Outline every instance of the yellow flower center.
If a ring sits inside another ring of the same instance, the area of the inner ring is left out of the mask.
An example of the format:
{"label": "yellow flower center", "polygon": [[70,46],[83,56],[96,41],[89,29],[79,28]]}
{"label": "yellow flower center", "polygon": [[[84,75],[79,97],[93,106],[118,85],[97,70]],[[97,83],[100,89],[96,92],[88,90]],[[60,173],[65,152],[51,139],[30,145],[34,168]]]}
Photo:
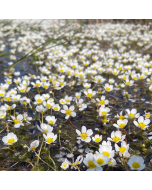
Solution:
{"label": "yellow flower center", "polygon": [[11,98],[10,97],[6,97],[5,100],[9,102],[10,100],[11,102]]}
{"label": "yellow flower center", "polygon": [[120,141],[120,137],[116,136],[114,138],[113,136],[113,141],[116,142]]}
{"label": "yellow flower center", "polygon": [[82,132],[84,133],[80,133],[82,134],[80,135],[82,139],[85,139],[83,140],[87,139],[88,135],[89,134]]}
{"label": "yellow flower center", "polygon": [[8,139],[8,144],[11,144],[16,141],[12,138],[10,139]]}
{"label": "yellow flower center", "polygon": [[133,168],[136,169],[140,168],[141,166],[139,162],[133,162],[132,165]]}
{"label": "yellow flower center", "polygon": [[103,115],[107,115],[107,112],[106,111],[102,111],[101,114]]}
{"label": "yellow flower center", "polygon": [[20,120],[18,119],[14,119],[14,123],[16,124],[20,123]]}
{"label": "yellow flower center", "polygon": [[100,105],[104,105],[105,103],[105,101],[103,100],[101,100],[99,101]]}
{"label": "yellow flower center", "polygon": [[38,83],[34,84],[38,87],[40,87],[40,84]]}
{"label": "yellow flower center", "polygon": [[112,162],[113,161],[109,161],[108,164],[111,164]]}
{"label": "yellow flower center", "polygon": [[0,93],[0,96],[4,96],[4,94],[2,93]]}
{"label": "yellow flower center", "polygon": [[100,165],[104,164],[104,159],[100,158],[95,162],[99,163],[97,164]]}
{"label": "yellow flower center", "polygon": [[122,128],[126,125],[122,123],[122,124],[119,125],[119,128]]}
{"label": "yellow flower center", "polygon": [[106,91],[110,91],[112,89],[110,87],[106,87]]}
{"label": "yellow flower center", "polygon": [[72,113],[73,112],[69,109],[66,110],[66,115],[71,115]]}
{"label": "yellow flower center", "polygon": [[77,161],[76,164],[77,165],[81,162],[79,161]]}
{"label": "yellow flower center", "polygon": [[95,139],[95,142],[99,143],[101,139],[99,137]]}
{"label": "yellow flower center", "polygon": [[67,163],[65,163],[61,166],[66,167],[67,165]]}
{"label": "yellow flower center", "polygon": [[120,114],[119,119],[124,120],[125,118],[125,116],[121,115]]}
{"label": "yellow flower center", "polygon": [[135,117],[135,114],[131,113],[128,115],[132,118]]}
{"label": "yellow flower center", "polygon": [[25,89],[20,89],[20,92],[25,92]]}
{"label": "yellow flower center", "polygon": [[139,79],[143,79],[145,77],[141,76],[140,75]]}
{"label": "yellow flower center", "polygon": [[102,153],[102,154],[108,157],[110,156],[110,153],[106,151],[105,151],[103,152]]}
{"label": "yellow flower center", "polygon": [[139,124],[138,122],[138,126],[142,129],[144,129],[146,125],[144,123],[140,122]]}
{"label": "yellow flower center", "polygon": [[0,119],[1,118],[5,117],[5,115],[0,115]]}
{"label": "yellow flower center", "polygon": [[31,152],[32,151],[36,149],[36,146],[35,146],[31,148]]}
{"label": "yellow flower center", "polygon": [[88,93],[87,96],[88,97],[90,98],[94,95],[92,93]]}
{"label": "yellow flower center", "polygon": [[114,75],[117,75],[117,72],[113,72]]}
{"label": "yellow flower center", "polygon": [[130,82],[126,82],[126,85],[129,86],[132,84]]}
{"label": "yellow flower center", "polygon": [[52,143],[54,141],[53,138],[49,137],[46,141],[48,142],[46,143]]}
{"label": "yellow flower center", "polygon": [[64,104],[65,104],[65,101],[62,101],[59,103]]}
{"label": "yellow flower center", "polygon": [[152,78],[150,81],[151,85],[152,83]]}
{"label": "yellow flower center", "polygon": [[49,87],[47,85],[43,85],[43,88],[47,89],[45,88]]}
{"label": "yellow flower center", "polygon": [[49,120],[50,125],[51,124],[54,124],[54,121],[53,120]]}
{"label": "yellow flower center", "polygon": [[145,114],[146,118],[149,118],[150,116],[150,114]]}
{"label": "yellow flower center", "polygon": [[54,110],[57,111],[58,111],[58,107],[54,107]]}
{"label": "yellow flower center", "polygon": [[27,104],[27,101],[25,100],[24,99],[23,104]]}
{"label": "yellow flower center", "polygon": [[96,166],[92,160],[90,160],[89,159],[88,164],[89,169],[95,169],[96,167]]}
{"label": "yellow flower center", "polygon": [[120,147],[119,150],[122,154],[123,153],[126,151],[126,147]]}
{"label": "yellow flower center", "polygon": [[40,99],[37,99],[37,102],[40,103],[42,102],[42,99],[38,98]]}

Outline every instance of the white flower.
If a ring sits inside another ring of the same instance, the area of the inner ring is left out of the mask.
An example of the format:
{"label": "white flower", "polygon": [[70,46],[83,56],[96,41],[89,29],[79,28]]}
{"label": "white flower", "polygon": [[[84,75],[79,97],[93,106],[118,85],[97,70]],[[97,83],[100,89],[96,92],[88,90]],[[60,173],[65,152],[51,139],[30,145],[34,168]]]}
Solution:
{"label": "white flower", "polygon": [[6,115],[6,111],[4,111],[0,110],[0,119],[3,119]]}
{"label": "white flower", "polygon": [[143,115],[142,117],[141,115],[138,119],[138,123],[137,121],[133,121],[134,124],[138,127],[144,130],[149,127],[148,124],[150,123],[150,119],[144,119]]}
{"label": "white flower", "polygon": [[127,164],[130,166],[131,170],[143,170],[145,168],[144,159],[141,157],[134,155],[129,159],[129,160]]}
{"label": "white flower", "polygon": [[[15,128],[19,128],[21,125],[24,126],[23,122],[22,124],[23,116],[24,115],[19,114],[16,118],[13,116],[10,117],[12,118],[15,125],[14,126]],[[7,120],[10,121],[12,120]]]}
{"label": "white flower", "polygon": [[105,142],[107,141],[103,141],[102,144],[102,145],[107,146],[111,146],[111,142],[109,141]]}
{"label": "white flower", "polygon": [[69,109],[67,105],[63,105],[63,109],[65,110],[61,110],[61,113],[67,114],[66,115],[65,119],[69,119],[70,116],[75,117],[76,115],[76,113],[74,111],[75,107],[74,106],[70,106]]}
{"label": "white flower", "polygon": [[96,134],[93,138],[92,136],[92,140],[97,143],[99,143],[102,139],[102,135]]}
{"label": "white flower", "polygon": [[71,164],[71,167],[72,165],[71,170],[73,168],[77,169],[77,166],[81,164],[83,160],[83,156],[81,155],[79,156],[78,156],[76,160],[74,160],[76,161]]}
{"label": "white flower", "polygon": [[66,158],[65,160],[61,165],[60,167],[65,170],[69,168],[69,164],[70,166],[71,164]]}
{"label": "white flower", "polygon": [[52,107],[54,111],[60,111],[60,107],[59,104],[54,104]]}
{"label": "white flower", "polygon": [[53,127],[50,126],[50,125],[43,123],[41,123],[40,128],[37,124],[37,128],[43,133],[46,134],[47,133],[51,133],[53,131]]}
{"label": "white flower", "polygon": [[0,97],[4,97],[6,93],[5,90],[0,90]]}
{"label": "white flower", "polygon": [[79,139],[80,139],[85,142],[90,142],[91,140],[90,136],[94,133],[93,132],[91,129],[86,130],[88,129],[84,126],[82,126],[81,131],[80,133],[80,131],[76,129],[76,133],[81,137],[76,138]]}
{"label": "white flower", "polygon": [[125,144],[127,143],[124,141],[121,142],[121,147],[119,147],[116,143],[115,146],[115,150],[120,152],[122,154],[126,154],[128,152],[129,148],[129,144]]}
{"label": "white flower", "polygon": [[8,133],[6,137],[5,135],[2,139],[2,141],[3,141],[5,145],[11,145],[15,143],[16,141],[17,143],[18,138],[17,137],[14,133],[10,132],[12,133]]}
{"label": "white flower", "polygon": [[95,163],[94,156],[92,153],[88,153],[87,155],[86,153],[86,158],[84,158],[83,162],[89,169],[86,170],[88,171],[103,171],[102,167],[97,167]]}
{"label": "white flower", "polygon": [[95,154],[94,157],[95,165],[98,167],[108,164],[109,158],[108,157],[103,155],[104,154],[98,153],[100,154]]}
{"label": "white flower", "polygon": [[107,156],[109,158],[113,158],[114,156],[115,152],[116,151],[112,150],[112,146],[108,146],[100,145],[99,152],[105,156]]}
{"label": "white flower", "polygon": [[117,124],[113,124],[113,126],[119,129],[123,128],[127,125],[128,121],[127,119],[121,120],[120,118],[118,121],[117,119]]}
{"label": "white flower", "polygon": [[33,151],[39,146],[39,140],[36,140],[31,143],[29,149],[28,147],[28,152]]}
{"label": "white flower", "polygon": [[86,107],[87,109],[87,104],[84,104],[83,101],[85,100],[81,99],[78,99],[80,100],[76,100],[76,103],[79,108],[79,111],[83,111]]}
{"label": "white flower", "polygon": [[113,85],[109,85],[107,82],[104,87],[104,89],[108,92],[112,91],[113,89]]}
{"label": "white flower", "polygon": [[44,97],[38,94],[36,95],[34,96],[36,97],[34,97],[36,101],[35,100],[34,104],[40,104],[46,99]]}
{"label": "white flower", "polygon": [[96,91],[91,90],[93,89],[89,89],[86,91],[84,91],[84,94],[88,97],[90,98],[96,94]]}
{"label": "white flower", "polygon": [[113,158],[111,158],[108,163],[108,166],[112,166],[112,167],[116,165],[117,164],[115,159]]}
{"label": "white flower", "polygon": [[30,103],[30,99],[26,97],[22,97],[24,98],[20,98],[20,103],[24,105],[26,105]]}
{"label": "white flower", "polygon": [[44,141],[48,144],[51,144],[52,143],[57,139],[57,135],[54,135],[54,133],[47,133],[47,135],[43,134],[44,137],[46,141]]}
{"label": "white flower", "polygon": [[54,99],[50,98],[49,100],[46,101],[48,102],[44,101],[43,100],[43,104],[46,108],[47,106],[47,109],[50,109],[54,104]]}
{"label": "white flower", "polygon": [[48,123],[52,125],[52,124],[56,124],[55,123],[57,119],[56,120],[55,116],[47,116],[45,119]]}
{"label": "white flower", "polygon": [[109,103],[109,100],[105,99],[105,96],[103,96],[99,99],[100,98],[96,98],[96,99],[99,103],[101,106],[106,105]]}
{"label": "white flower", "polygon": [[150,112],[143,111],[145,112],[145,115],[143,115],[147,118],[146,119],[150,118],[151,114]]}
{"label": "white flower", "polygon": [[110,115],[107,113],[111,111],[110,110],[108,107],[102,106],[101,106],[99,110],[99,116],[105,116]]}
{"label": "white flower", "polygon": [[46,110],[47,112],[47,107],[46,109],[43,105],[40,105],[36,106],[36,111],[42,113],[43,115]]}
{"label": "white flower", "polygon": [[125,83],[127,87],[128,86],[132,86],[134,83],[134,81],[132,80],[126,79]]}
{"label": "white flower", "polygon": [[132,118],[137,118],[141,115],[139,113],[138,114],[136,109],[132,109],[131,111],[128,109],[126,109],[128,115],[126,116],[129,118],[134,119]]}
{"label": "white flower", "polygon": [[112,141],[116,143],[120,142],[118,141],[123,141],[124,140],[126,135],[123,135],[123,137],[121,131],[118,131],[114,132],[114,130],[111,134],[111,138],[108,137],[107,140]]}

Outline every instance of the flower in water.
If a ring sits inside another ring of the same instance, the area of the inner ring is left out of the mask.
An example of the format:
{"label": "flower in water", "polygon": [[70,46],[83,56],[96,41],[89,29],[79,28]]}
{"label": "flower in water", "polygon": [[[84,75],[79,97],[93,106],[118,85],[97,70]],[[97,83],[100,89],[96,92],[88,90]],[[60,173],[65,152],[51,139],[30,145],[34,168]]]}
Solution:
{"label": "flower in water", "polygon": [[17,137],[14,133],[10,132],[12,133],[8,133],[6,137],[5,135],[2,139],[2,141],[3,141],[5,145],[11,145],[15,143],[16,141],[17,143],[18,138]]}
{"label": "flower in water", "polygon": [[113,158],[111,158],[108,163],[108,166],[112,166],[113,167],[117,164],[115,159]]}
{"label": "flower in water", "polygon": [[0,110],[0,119],[6,118],[5,117],[6,115],[6,111],[4,111]]}
{"label": "flower in water", "polygon": [[125,119],[123,120],[117,120],[117,124],[113,124],[113,126],[119,129],[121,129],[125,127],[127,125],[128,121],[129,120]]}
{"label": "flower in water", "polygon": [[28,147],[28,152],[33,151],[39,146],[39,140],[36,140],[31,143],[29,149]]}
{"label": "flower in water", "polygon": [[144,130],[149,127],[148,124],[150,123],[150,119],[144,119],[143,115],[142,117],[141,115],[138,119],[138,123],[137,121],[133,121],[133,122],[135,125],[143,130]]}
{"label": "flower in water", "polygon": [[140,116],[139,112],[138,114],[136,109],[131,109],[133,110],[126,109],[127,114],[127,118],[134,119],[134,118],[138,118]]}
{"label": "flower in water", "polygon": [[99,116],[108,116],[109,114],[107,113],[111,111],[110,110],[108,107],[102,106],[101,106],[99,110]]}
{"label": "flower in water", "polygon": [[104,87],[104,89],[108,92],[112,91],[113,89],[113,85],[109,85],[107,82]]}
{"label": "flower in water", "polygon": [[92,140],[97,143],[99,143],[102,139],[102,135],[96,134],[93,138],[92,136]]}
{"label": "flower in water", "polygon": [[124,141],[122,141],[121,146],[120,148],[116,143],[115,145],[115,149],[118,153],[119,152],[124,155],[124,154],[128,153],[129,148],[129,144],[125,144],[127,143]]}
{"label": "flower in water", "polygon": [[66,158],[65,161],[62,163],[60,167],[65,170],[69,168],[69,165],[71,165],[71,161],[70,163]]}
{"label": "flower in water", "polygon": [[129,159],[129,160],[127,164],[130,166],[131,170],[143,170],[145,168],[144,159],[141,157],[134,155]]}
{"label": "flower in water", "polygon": [[53,123],[54,125],[57,120],[55,117],[56,116],[47,116],[45,119],[48,123],[49,124],[53,125]]}
{"label": "flower in water", "polygon": [[[15,128],[19,128],[20,126],[24,126],[23,122],[22,124],[23,120],[23,115],[20,114],[16,117],[12,116],[10,117],[14,120],[13,121],[15,125],[14,126]],[[8,121],[12,121],[12,120],[8,120]]]}
{"label": "flower in water", "polygon": [[54,142],[57,138],[57,135],[54,135],[54,133],[47,133],[47,135],[43,134],[44,138],[45,138],[45,142],[48,144],[50,144]]}
{"label": "flower in water", "polygon": [[95,154],[94,157],[95,165],[98,167],[108,164],[108,163],[110,159],[111,158],[107,158],[109,157],[102,155],[104,154],[98,153],[100,154]]}
{"label": "flower in water", "polygon": [[69,119],[70,116],[75,117],[76,115],[76,113],[74,111],[75,107],[74,106],[70,106],[69,109],[67,105],[63,105],[63,109],[65,110],[61,110],[61,113],[67,114],[66,115],[65,119]]}
{"label": "flower in water", "polygon": [[99,99],[100,98],[96,98],[96,99],[98,102],[100,106],[107,105],[109,102],[109,100],[105,99],[105,96],[103,96]]}
{"label": "flower in water", "polygon": [[84,158],[83,163],[88,167],[87,171],[103,171],[102,167],[100,167],[96,166],[94,158],[94,155],[92,153],[88,153],[87,155],[86,153],[86,158]]}
{"label": "flower in water", "polygon": [[125,139],[126,135],[123,135],[123,137],[121,131],[118,131],[114,132],[114,130],[111,134],[111,138],[108,137],[107,140],[112,141],[116,143],[120,142],[118,141],[123,141]]}
{"label": "flower in water", "polygon": [[112,150],[112,146],[110,146],[100,145],[99,152],[99,153],[103,154],[103,155],[108,157],[109,158],[113,158],[115,153],[115,152],[116,151]]}
{"label": "flower in water", "polygon": [[96,91],[91,90],[93,89],[89,89],[86,91],[84,91],[84,94],[88,97],[90,98],[96,94]]}
{"label": "flower in water", "polygon": [[86,130],[88,129],[84,126],[82,126],[81,131],[80,133],[80,131],[76,129],[76,133],[81,137],[76,138],[79,139],[85,142],[90,142],[91,140],[90,136],[94,133],[93,132],[91,129]]}

